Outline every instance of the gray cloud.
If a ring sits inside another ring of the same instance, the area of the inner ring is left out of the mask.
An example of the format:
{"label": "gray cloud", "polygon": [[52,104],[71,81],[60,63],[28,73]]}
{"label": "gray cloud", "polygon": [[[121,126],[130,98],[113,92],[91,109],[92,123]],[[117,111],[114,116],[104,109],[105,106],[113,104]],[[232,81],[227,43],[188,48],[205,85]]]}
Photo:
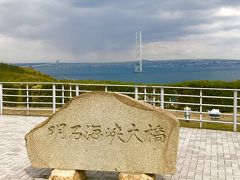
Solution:
{"label": "gray cloud", "polygon": [[[23,0],[20,2],[16,0],[2,0],[0,3],[0,58],[4,61],[17,61],[21,60],[30,61],[37,61],[41,60],[52,61],[59,59],[66,61],[108,61],[134,60],[135,32],[141,29],[143,36],[143,41],[145,48],[145,59],[167,59],[193,57],[197,54],[200,58],[209,58],[209,53],[214,58],[228,57],[238,59],[240,56],[237,52],[240,38],[239,26],[240,26],[239,20],[240,16],[236,13],[240,6],[240,2],[236,0],[213,0],[203,1],[181,0],[168,1],[152,0],[147,1],[139,0],[124,0],[120,1],[104,0],[88,0],[83,1],[75,0],[64,1],[52,0],[33,1],[27,0]],[[234,52],[224,54],[224,48],[234,46]],[[208,48],[215,44],[214,51],[218,53],[215,57]],[[198,53],[180,48],[181,47],[192,48],[196,51],[200,49]],[[161,51],[161,47],[164,49],[167,44],[167,50]]]}

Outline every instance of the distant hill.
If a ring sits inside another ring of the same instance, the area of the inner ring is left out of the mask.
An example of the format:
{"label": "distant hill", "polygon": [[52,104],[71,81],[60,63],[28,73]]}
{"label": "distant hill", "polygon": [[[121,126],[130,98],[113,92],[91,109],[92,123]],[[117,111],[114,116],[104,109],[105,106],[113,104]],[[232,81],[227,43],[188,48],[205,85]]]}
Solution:
{"label": "distant hill", "polygon": [[55,79],[48,75],[46,75],[38,71],[28,67],[21,67],[13,65],[8,64],[0,63],[0,82],[14,82],[18,81],[25,82],[43,82],[56,81]]}

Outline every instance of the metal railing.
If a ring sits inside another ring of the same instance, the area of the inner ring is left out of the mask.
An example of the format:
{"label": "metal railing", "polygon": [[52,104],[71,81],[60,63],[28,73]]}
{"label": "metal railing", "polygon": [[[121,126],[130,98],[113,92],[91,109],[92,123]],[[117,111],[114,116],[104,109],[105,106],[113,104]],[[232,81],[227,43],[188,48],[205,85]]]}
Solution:
{"label": "metal railing", "polygon": [[[60,83],[32,82],[0,82],[0,114],[18,114],[15,112],[26,112],[26,115],[30,115],[33,112],[41,112],[45,111],[51,114],[56,112],[64,104],[73,97],[85,92],[100,91],[109,91],[124,94],[132,97],[138,100],[142,100],[155,106],[173,112],[181,121],[198,122],[201,129],[202,127],[202,123],[208,123],[229,124],[233,126],[233,131],[237,131],[238,121],[239,113],[238,115],[239,101],[240,101],[239,94],[240,89],[207,88],[181,87],[157,86],[131,85],[99,84]],[[212,118],[209,113],[212,109],[219,109],[221,113],[219,118]],[[191,111],[186,112],[185,107],[190,107]],[[186,113],[190,114],[192,116],[186,116]]]}

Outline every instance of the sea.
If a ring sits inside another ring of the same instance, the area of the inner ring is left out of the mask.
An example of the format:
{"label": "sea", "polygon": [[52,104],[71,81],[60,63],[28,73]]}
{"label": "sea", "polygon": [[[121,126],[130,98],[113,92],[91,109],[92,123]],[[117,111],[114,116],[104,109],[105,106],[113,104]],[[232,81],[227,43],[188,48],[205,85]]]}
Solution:
{"label": "sea", "polygon": [[169,83],[173,83],[186,81],[203,80],[220,80],[229,81],[240,80],[240,60],[214,60],[169,60],[153,61],[143,60],[143,72],[139,73],[135,73],[135,66],[136,62],[108,63],[58,63],[60,62],[52,63],[27,63],[15,64],[17,65],[31,67],[41,72],[52,76],[58,79],[90,80],[107,80],[128,82],[143,83],[154,84]]}

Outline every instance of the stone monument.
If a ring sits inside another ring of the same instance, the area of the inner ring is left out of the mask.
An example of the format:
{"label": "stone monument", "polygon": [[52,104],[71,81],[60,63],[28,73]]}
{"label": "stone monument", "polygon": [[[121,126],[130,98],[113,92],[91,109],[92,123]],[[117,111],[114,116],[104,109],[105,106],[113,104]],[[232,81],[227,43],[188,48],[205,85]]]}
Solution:
{"label": "stone monument", "polygon": [[[115,171],[125,173],[170,174],[174,174],[176,170],[176,163],[179,133],[179,121],[173,115],[166,111],[143,102],[135,100],[127,96],[114,93],[104,92],[91,92],[82,94],[74,98],[56,113],[34,128],[25,136],[28,155],[33,167],[69,170],[85,170],[108,171]],[[122,177],[127,176],[122,174]]]}

